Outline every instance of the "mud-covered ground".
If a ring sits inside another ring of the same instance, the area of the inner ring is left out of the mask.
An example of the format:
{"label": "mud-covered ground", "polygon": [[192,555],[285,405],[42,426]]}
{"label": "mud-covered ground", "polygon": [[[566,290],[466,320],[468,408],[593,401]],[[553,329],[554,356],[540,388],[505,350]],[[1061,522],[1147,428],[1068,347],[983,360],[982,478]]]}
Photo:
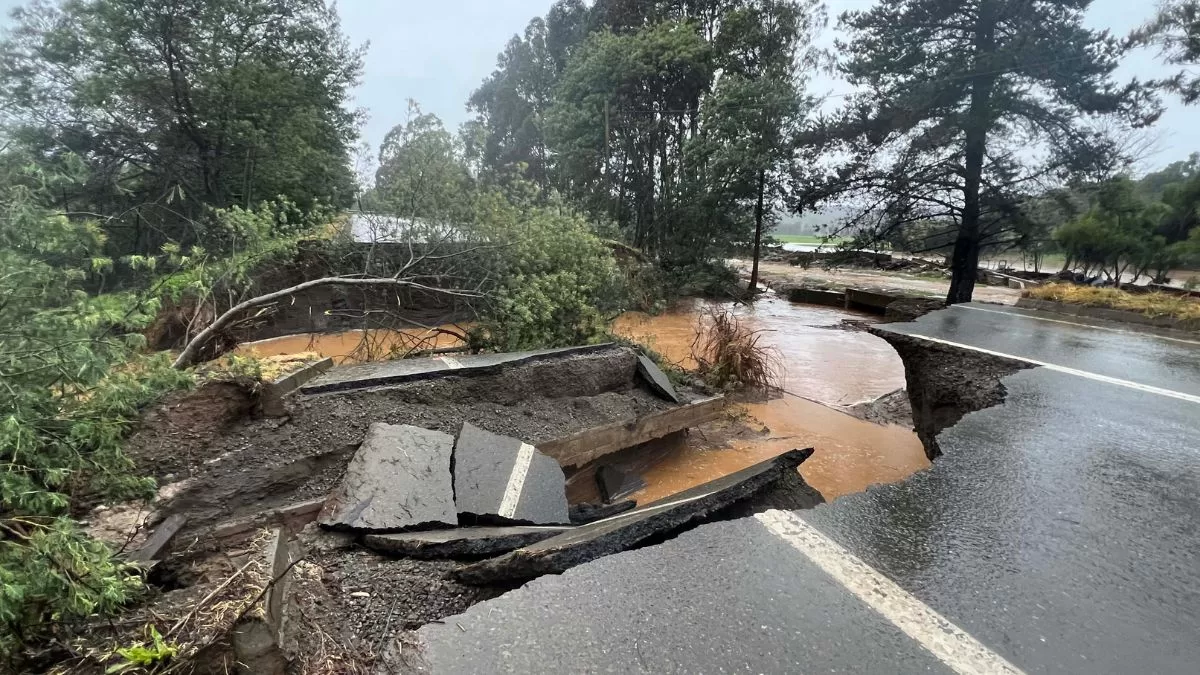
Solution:
{"label": "mud-covered ground", "polygon": [[853,416],[866,421],[878,424],[912,427],[913,423],[912,409],[907,391],[903,389],[899,389],[873,400],[846,407],[845,411]]}
{"label": "mud-covered ground", "polygon": [[217,523],[329,494],[371,423],[408,424],[455,434],[464,421],[492,432],[516,437],[535,445],[588,428],[665,409],[671,405],[643,388],[633,376],[635,359],[631,352],[617,349],[557,362],[514,367],[496,374],[473,377],[447,377],[367,390],[295,398],[289,401],[287,418],[259,418],[248,414],[243,402],[246,394],[234,387],[174,401],[152,414],[127,445],[127,452],[142,470],[169,486],[171,496],[156,506],[157,520],[179,512],[190,518],[184,533],[198,531]]}
{"label": "mud-covered ground", "polygon": [[[868,269],[835,268],[826,270],[814,265],[808,269],[784,263],[765,262],[760,264],[760,275],[773,286],[784,284],[800,284],[815,287],[843,288],[847,287],[874,288],[901,291],[907,294],[937,298],[944,298],[949,291],[949,280],[902,273]],[[1019,299],[1021,291],[1005,287],[979,284],[975,288],[974,300],[1012,305]]]}

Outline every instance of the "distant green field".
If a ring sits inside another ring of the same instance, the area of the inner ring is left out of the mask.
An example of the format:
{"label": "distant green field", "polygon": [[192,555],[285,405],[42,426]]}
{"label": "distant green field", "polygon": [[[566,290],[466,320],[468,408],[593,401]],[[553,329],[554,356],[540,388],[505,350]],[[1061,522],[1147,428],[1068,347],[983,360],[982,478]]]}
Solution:
{"label": "distant green field", "polygon": [[833,237],[827,241],[823,237],[815,235],[799,235],[773,234],[773,238],[783,243],[806,244],[818,245],[825,244],[833,246],[848,240],[843,237]]}

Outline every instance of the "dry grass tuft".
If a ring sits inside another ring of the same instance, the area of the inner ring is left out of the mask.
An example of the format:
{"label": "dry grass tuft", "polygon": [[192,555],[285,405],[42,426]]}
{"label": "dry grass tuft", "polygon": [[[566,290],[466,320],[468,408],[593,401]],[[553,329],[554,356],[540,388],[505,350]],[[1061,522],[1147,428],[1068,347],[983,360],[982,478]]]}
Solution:
{"label": "dry grass tuft", "polygon": [[1059,283],[1045,285],[1026,290],[1023,295],[1031,298],[1073,304],[1139,312],[1152,317],[1166,316],[1184,320],[1200,319],[1200,300],[1185,296],[1179,296],[1158,292],[1136,294],[1113,288],[1102,288]]}
{"label": "dry grass tuft", "polygon": [[709,385],[724,389],[748,388],[758,390],[767,396],[778,387],[780,355],[775,348],[762,344],[762,331],[755,331],[745,327],[731,311],[708,308],[701,313],[691,350],[691,354],[700,375]]}

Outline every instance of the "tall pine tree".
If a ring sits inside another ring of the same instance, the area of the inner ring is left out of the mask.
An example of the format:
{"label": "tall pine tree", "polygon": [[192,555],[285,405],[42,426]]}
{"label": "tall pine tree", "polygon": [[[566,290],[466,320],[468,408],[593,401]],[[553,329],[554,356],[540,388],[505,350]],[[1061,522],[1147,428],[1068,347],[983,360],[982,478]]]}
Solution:
{"label": "tall pine tree", "polygon": [[870,195],[882,226],[932,220],[955,236],[949,303],[967,302],[972,298],[981,247],[999,242],[1005,226],[1020,208],[1023,186],[1057,172],[1073,172],[1106,164],[1114,148],[1097,129],[1100,117],[1117,116],[1130,123],[1149,123],[1158,113],[1156,102],[1148,88],[1136,82],[1118,86],[1111,78],[1125,47],[1106,32],[1084,28],[1084,15],[1092,0],[899,0],[842,15],[841,21],[850,38],[840,45],[842,75],[859,89],[838,118],[823,128],[852,160],[840,176],[839,186]]}

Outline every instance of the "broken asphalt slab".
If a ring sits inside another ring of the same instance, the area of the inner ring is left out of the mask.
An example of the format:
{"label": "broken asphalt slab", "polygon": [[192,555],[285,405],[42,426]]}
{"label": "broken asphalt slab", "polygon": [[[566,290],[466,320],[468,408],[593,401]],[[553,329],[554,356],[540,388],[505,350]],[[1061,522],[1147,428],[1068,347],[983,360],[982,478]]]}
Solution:
{"label": "broken asphalt slab", "polygon": [[455,501],[460,523],[566,524],[570,522],[566,497],[564,472],[556,461],[536,450],[533,446],[514,438],[493,434],[465,422],[455,443],[453,469]]}
{"label": "broken asphalt slab", "polygon": [[676,391],[669,378],[652,360],[643,354],[638,353],[638,373],[649,385],[652,391],[663,398],[677,404],[682,403],[683,400]]}
{"label": "broken asphalt slab", "polygon": [[455,438],[447,434],[411,426],[376,423],[371,425],[359,449],[347,467],[342,483],[325,504],[317,521],[324,527],[337,530],[396,531],[441,525],[453,527],[458,524],[451,478],[451,459]]}
{"label": "broken asphalt slab", "polygon": [[513,366],[544,360],[622,349],[611,342],[605,344],[521,352],[406,359],[339,367],[304,385],[300,389],[303,394],[313,394],[360,389],[397,384],[448,375],[469,376],[493,373],[507,366]]}
{"label": "broken asphalt slab", "polygon": [[375,551],[419,559],[462,558],[476,558],[503,554],[563,533],[572,528],[565,526],[500,526],[496,527],[475,527],[389,534],[374,534],[363,537],[363,545]]}
{"label": "broken asphalt slab", "polygon": [[608,555],[662,539],[708,519],[721,518],[721,512],[769,491],[775,484],[794,475],[798,477],[797,468],[814,453],[812,449],[791,451],[733,474],[690,489],[668,498],[623,514],[595,522],[517,550],[504,556],[463,567],[455,572],[456,579],[471,584],[486,584],[527,580],[546,574],[558,574],[570,568]]}

